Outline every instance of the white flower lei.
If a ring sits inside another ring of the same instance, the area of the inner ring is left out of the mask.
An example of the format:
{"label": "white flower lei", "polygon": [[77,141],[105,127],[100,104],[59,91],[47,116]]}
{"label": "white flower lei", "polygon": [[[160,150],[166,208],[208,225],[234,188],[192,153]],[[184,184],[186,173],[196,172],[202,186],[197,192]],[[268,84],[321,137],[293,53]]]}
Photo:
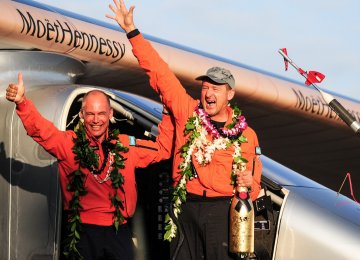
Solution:
{"label": "white flower lei", "polygon": [[[199,165],[204,166],[211,162],[213,154],[217,150],[225,150],[233,145],[234,147],[233,160],[231,176],[231,184],[235,183],[236,174],[237,170],[244,171],[247,160],[241,156],[241,152],[240,143],[246,142],[246,138],[242,134],[243,130],[245,130],[248,124],[245,121],[245,117],[241,116],[241,111],[236,107],[234,108],[232,117],[233,121],[233,126],[229,129],[223,128],[222,133],[225,137],[221,135],[218,131],[210,122],[209,117],[203,109],[197,107],[194,112],[192,117],[187,122],[184,135],[186,135],[190,133],[188,141],[182,148],[182,155],[183,161],[179,166],[182,175],[173,192],[172,205],[174,214],[177,219],[181,211],[181,204],[186,201],[186,185],[187,181],[197,177],[196,173],[193,172],[191,163],[192,161],[192,155],[195,150],[194,156]],[[166,225],[165,228],[166,232],[163,239],[170,241],[176,236],[177,227],[172,218],[167,213],[165,220]],[[212,142],[207,139],[208,133],[212,136]]]}

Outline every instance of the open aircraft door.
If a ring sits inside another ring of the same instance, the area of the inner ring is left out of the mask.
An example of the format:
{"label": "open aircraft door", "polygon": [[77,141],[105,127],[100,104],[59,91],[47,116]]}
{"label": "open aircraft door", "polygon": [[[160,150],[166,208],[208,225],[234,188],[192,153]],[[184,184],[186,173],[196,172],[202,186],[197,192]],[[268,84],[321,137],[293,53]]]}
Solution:
{"label": "open aircraft door", "polygon": [[[65,234],[62,230],[62,206],[58,175],[57,161],[40,146],[28,136],[15,110],[15,105],[5,100],[3,95],[0,105],[0,120],[4,123],[0,133],[0,202],[0,259],[26,259],[39,260],[60,258],[61,236]],[[3,94],[9,82],[16,82],[17,72],[22,71],[24,78],[26,97],[31,99],[41,114],[61,130],[73,129],[77,122],[83,95],[95,87],[75,85],[74,78],[82,73],[83,63],[66,56],[51,53],[33,52],[6,52],[0,52],[0,87]],[[137,184],[140,191],[137,211],[132,221],[135,243],[137,247],[137,254],[140,259],[160,259],[167,254],[167,245],[161,252],[151,249],[162,247],[163,218],[166,213],[168,202],[168,186],[171,164],[168,160],[136,171]],[[137,138],[153,138],[158,134],[157,125],[161,119],[162,105],[151,100],[116,90],[103,89],[111,98],[111,105],[114,110],[114,117],[118,120],[110,126],[120,129],[121,133],[131,135]],[[149,136],[143,136],[146,130]]]}

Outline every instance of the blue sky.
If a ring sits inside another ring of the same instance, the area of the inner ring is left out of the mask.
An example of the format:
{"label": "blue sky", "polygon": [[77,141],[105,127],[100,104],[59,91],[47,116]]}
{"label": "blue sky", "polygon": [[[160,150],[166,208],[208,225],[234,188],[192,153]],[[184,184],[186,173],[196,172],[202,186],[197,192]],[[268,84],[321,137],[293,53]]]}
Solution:
{"label": "blue sky", "polygon": [[[287,47],[289,55],[297,65],[305,70],[318,70],[327,76],[319,86],[324,90],[329,90],[355,99],[360,100],[360,0],[344,0],[340,1],[324,0],[295,0],[291,1],[281,0],[224,0],[220,1],[206,0],[174,0],[170,1],[150,0],[133,0],[125,2],[127,6],[135,5],[135,24],[143,33],[200,50],[299,81],[305,81],[291,66],[285,73],[282,57],[278,53],[278,48]],[[112,0],[38,0],[41,2],[97,19],[112,23],[104,14],[112,14],[108,7]]]}

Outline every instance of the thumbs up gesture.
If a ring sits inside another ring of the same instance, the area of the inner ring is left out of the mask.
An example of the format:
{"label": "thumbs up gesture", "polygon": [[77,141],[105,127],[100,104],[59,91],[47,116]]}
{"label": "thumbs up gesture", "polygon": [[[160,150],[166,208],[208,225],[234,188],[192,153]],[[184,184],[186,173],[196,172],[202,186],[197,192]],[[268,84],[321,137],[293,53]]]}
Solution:
{"label": "thumbs up gesture", "polygon": [[25,87],[23,83],[23,76],[21,72],[18,75],[18,84],[10,83],[6,90],[6,99],[17,104],[22,102],[25,98]]}

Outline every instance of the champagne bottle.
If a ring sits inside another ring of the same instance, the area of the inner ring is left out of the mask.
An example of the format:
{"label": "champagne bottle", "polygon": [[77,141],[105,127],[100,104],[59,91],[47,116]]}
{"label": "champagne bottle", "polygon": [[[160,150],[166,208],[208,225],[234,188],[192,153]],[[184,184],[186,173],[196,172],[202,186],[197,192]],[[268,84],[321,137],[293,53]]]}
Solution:
{"label": "champagne bottle", "polygon": [[248,191],[248,187],[238,187],[232,201],[230,209],[230,231],[229,248],[230,252],[238,254],[239,256],[247,258],[252,256],[254,252],[254,211],[253,204]]}

